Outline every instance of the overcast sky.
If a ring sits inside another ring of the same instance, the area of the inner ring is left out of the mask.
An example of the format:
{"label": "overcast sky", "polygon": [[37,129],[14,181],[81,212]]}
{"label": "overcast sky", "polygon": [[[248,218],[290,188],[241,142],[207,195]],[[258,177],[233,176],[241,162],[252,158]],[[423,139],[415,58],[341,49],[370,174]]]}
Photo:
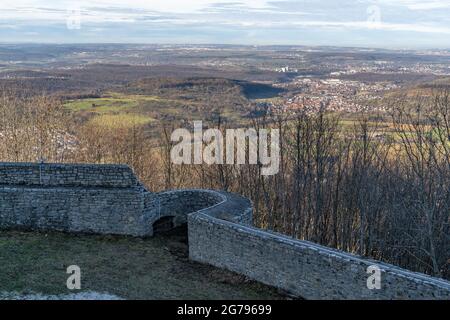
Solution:
{"label": "overcast sky", "polygon": [[321,45],[400,48],[450,48],[450,0],[178,0],[86,0],[76,1],[54,0],[0,0],[0,42],[46,42],[69,43],[94,42],[125,43],[166,43],[265,44]]}

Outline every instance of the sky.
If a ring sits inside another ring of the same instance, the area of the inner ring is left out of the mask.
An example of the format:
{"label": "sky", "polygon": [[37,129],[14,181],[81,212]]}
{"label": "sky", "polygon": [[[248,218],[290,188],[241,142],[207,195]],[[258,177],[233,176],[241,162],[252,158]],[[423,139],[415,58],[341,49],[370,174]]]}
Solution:
{"label": "sky", "polygon": [[341,46],[416,49],[450,49],[450,0],[126,0],[0,0],[0,42],[79,43],[157,43],[210,44],[276,45]]}

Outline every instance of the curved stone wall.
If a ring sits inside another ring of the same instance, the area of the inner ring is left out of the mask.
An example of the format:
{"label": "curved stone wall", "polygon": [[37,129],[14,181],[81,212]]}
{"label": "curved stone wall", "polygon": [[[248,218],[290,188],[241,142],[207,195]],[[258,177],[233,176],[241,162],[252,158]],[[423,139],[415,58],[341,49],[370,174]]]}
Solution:
{"label": "curved stone wall", "polygon": [[144,213],[146,224],[150,226],[150,229],[147,235],[149,236],[153,235],[152,227],[155,222],[165,217],[173,217],[173,225],[176,227],[187,223],[187,217],[189,213],[198,211],[204,208],[213,206],[223,201],[223,197],[219,194],[215,192],[204,190],[179,190],[177,191],[169,191],[153,194],[152,194],[146,199],[145,206],[145,213]]}
{"label": "curved stone wall", "polygon": [[[210,215],[225,220],[238,223],[248,224],[252,223],[252,203],[247,199],[237,195],[229,193],[209,190],[191,189],[185,190],[175,190],[152,194],[147,198],[145,206],[145,219],[147,225],[152,225],[161,218],[168,217],[173,217],[174,226],[179,226],[188,222],[188,216],[193,213],[199,213],[205,211]],[[150,230],[147,234],[151,236],[154,233]],[[245,211],[241,209],[245,207]]]}
{"label": "curved stone wall", "polygon": [[[226,197],[225,201],[190,214],[188,219],[189,249],[190,259],[243,274],[255,280],[284,290],[294,295],[308,299],[450,299],[450,282],[425,275],[408,271],[392,265],[367,259],[309,242],[293,239],[286,236],[252,227],[250,222],[252,207],[250,201],[235,195],[220,193]],[[376,266],[380,271],[380,289],[369,289],[367,283],[372,273],[368,273],[368,268]]]}
{"label": "curved stone wall", "polygon": [[[174,190],[155,194],[147,191],[138,181],[129,167],[109,165],[69,165],[0,163],[0,228],[21,228],[35,230],[51,230],[139,236],[152,236],[154,223],[163,218],[173,217],[174,226],[188,223],[189,255],[192,260],[235,271],[255,280],[284,290],[294,295],[309,299],[450,299],[450,282],[412,272],[390,265],[360,257],[305,241],[296,240],[283,235],[265,231],[252,226],[252,203],[247,199],[235,194],[209,190]],[[381,271],[381,289],[370,290],[367,286],[368,269],[374,265]]]}

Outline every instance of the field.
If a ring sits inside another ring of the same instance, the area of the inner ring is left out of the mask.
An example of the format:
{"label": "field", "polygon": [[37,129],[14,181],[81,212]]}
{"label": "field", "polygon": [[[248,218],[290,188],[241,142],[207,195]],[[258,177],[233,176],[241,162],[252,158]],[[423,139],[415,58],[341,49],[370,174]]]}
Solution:
{"label": "field", "polygon": [[[139,86],[122,88],[119,92],[109,91],[96,98],[82,98],[65,100],[64,105],[77,119],[83,119],[82,122],[110,128],[118,128],[129,127],[133,125],[144,127],[147,132],[156,133],[154,124],[167,123],[195,119],[209,120],[214,119],[220,114],[223,119],[229,122],[238,123],[244,119],[248,111],[245,107],[247,100],[237,87],[232,87],[235,91],[226,89],[214,98],[204,92],[210,90],[221,90],[216,82],[211,85],[206,82],[212,80],[203,80],[199,83],[187,84],[181,81],[174,87],[169,89],[156,87],[146,88],[147,85],[154,85],[153,81]],[[134,91],[140,91],[137,95]]]}
{"label": "field", "polygon": [[111,93],[110,97],[87,99],[73,100],[66,103],[66,105],[70,110],[75,111],[90,111],[98,113],[121,112],[129,110],[138,107],[140,104],[148,102],[149,104],[153,102],[162,103],[162,100],[157,97],[148,96],[130,96],[122,95]]}
{"label": "field", "polygon": [[0,233],[0,292],[40,293],[50,295],[77,293],[66,289],[67,267],[75,264],[81,267],[82,276],[82,292],[91,291],[112,294],[128,299],[283,299],[283,297],[274,289],[249,281],[242,276],[229,272],[189,261],[185,236],[178,231],[176,234],[162,235],[149,239],[142,239],[108,236],[82,235],[78,236],[59,233],[27,233],[7,231]]}

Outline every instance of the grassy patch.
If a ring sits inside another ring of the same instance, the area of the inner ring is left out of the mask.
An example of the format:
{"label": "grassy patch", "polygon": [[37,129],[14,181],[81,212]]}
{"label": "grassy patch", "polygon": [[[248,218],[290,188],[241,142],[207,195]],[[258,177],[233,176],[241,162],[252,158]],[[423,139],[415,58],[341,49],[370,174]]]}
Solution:
{"label": "grassy patch", "polygon": [[127,95],[118,94],[112,92],[101,98],[89,99],[73,100],[66,102],[65,106],[72,111],[76,112],[85,111],[100,113],[123,112],[137,107],[143,104],[155,102],[165,102],[165,100],[155,96]]}
{"label": "grassy patch", "polygon": [[66,289],[66,270],[69,265],[79,265],[82,273],[82,291],[92,291],[109,293],[130,299],[278,299],[282,298],[275,290],[257,283],[247,281],[244,277],[208,266],[189,261],[185,235],[176,234],[160,236],[149,239],[141,239],[109,236],[71,235],[60,233],[29,233],[2,231],[0,235],[0,291],[17,291],[21,293],[36,292],[46,294],[62,294],[75,293]]}
{"label": "grassy patch", "polygon": [[89,111],[101,113],[124,111],[137,106],[137,102],[130,99],[103,98],[102,98],[95,99],[86,99],[70,101],[64,105],[72,111]]}
{"label": "grassy patch", "polygon": [[144,115],[128,114],[115,114],[111,115],[107,114],[97,116],[90,120],[91,125],[107,128],[130,128],[134,126],[139,126],[147,124],[155,120],[150,117]]}

